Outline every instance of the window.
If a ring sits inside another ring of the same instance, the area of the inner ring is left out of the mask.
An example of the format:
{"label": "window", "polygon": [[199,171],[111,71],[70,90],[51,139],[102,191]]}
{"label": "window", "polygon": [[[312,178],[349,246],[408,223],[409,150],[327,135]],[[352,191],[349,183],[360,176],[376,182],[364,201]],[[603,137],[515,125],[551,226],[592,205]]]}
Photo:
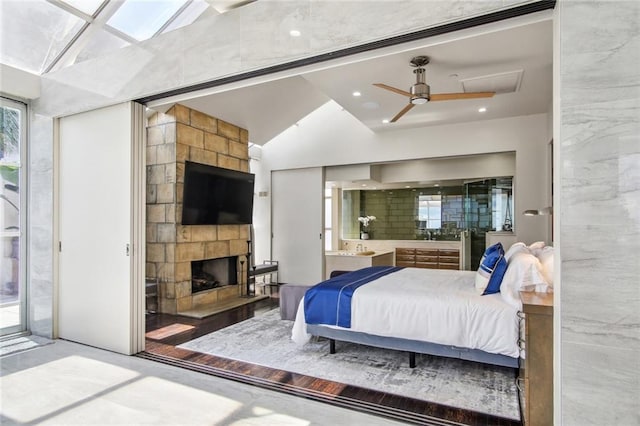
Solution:
{"label": "window", "polygon": [[0,334],[4,335],[24,331],[26,327],[25,293],[24,276],[25,242],[24,233],[26,220],[25,195],[25,182],[23,165],[25,161],[26,143],[26,105],[3,98],[0,98],[0,242],[1,246],[0,255],[0,321],[1,327]]}
{"label": "window", "polygon": [[418,195],[418,219],[420,222],[419,228],[424,229],[437,229],[441,228],[442,222],[442,204],[441,195]]}

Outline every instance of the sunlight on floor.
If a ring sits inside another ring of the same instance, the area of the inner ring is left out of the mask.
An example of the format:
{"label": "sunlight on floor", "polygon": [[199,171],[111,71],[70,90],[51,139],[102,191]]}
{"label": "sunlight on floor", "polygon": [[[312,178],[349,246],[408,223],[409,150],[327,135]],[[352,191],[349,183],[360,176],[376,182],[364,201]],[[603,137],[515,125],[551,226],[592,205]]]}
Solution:
{"label": "sunlight on floor", "polygon": [[204,391],[191,386],[187,386],[156,377],[139,377],[135,381],[106,390],[99,398],[94,398],[75,408],[72,412],[62,413],[49,419],[55,424],[69,424],[75,419],[108,418],[111,424],[141,423],[160,424],[219,424],[241,407],[241,403],[228,398]]}
{"label": "sunlight on floor", "polygon": [[33,423],[42,424],[148,424],[223,425],[259,425],[270,424],[300,426],[308,426],[310,421],[262,407],[259,400],[252,400],[251,395],[246,395],[250,402],[244,403],[209,390],[204,382],[197,380],[190,384],[178,383],[169,379],[146,374],[109,363],[78,355],[74,355],[50,361],[1,377],[2,401],[0,413],[4,420],[21,424]]}
{"label": "sunlight on floor", "polygon": [[0,385],[3,402],[9,398],[14,404],[3,404],[2,409],[3,416],[10,418],[17,422],[24,423],[31,422],[51,416],[56,413],[81,404],[112,388],[137,377],[138,373],[118,366],[79,356],[69,356],[18,372],[6,375],[0,379]]}

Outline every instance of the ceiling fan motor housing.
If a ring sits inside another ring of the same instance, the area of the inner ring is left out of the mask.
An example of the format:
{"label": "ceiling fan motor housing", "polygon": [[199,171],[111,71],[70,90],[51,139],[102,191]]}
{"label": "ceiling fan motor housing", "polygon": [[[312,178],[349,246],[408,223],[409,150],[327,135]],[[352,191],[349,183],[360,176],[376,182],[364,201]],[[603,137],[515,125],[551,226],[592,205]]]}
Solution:
{"label": "ceiling fan motor housing", "polygon": [[430,86],[425,83],[425,72],[424,68],[417,68],[414,72],[416,75],[416,83],[410,88],[411,98],[410,102],[413,104],[422,104],[427,103],[430,99]]}

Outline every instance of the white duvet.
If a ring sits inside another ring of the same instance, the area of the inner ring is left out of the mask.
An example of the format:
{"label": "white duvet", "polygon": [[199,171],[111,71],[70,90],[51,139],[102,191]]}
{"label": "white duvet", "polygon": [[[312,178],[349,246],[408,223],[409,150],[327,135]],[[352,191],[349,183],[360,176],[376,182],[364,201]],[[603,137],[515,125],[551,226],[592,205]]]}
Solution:
{"label": "white duvet", "polygon": [[[415,268],[405,268],[360,287],[355,291],[352,300],[352,326],[349,330],[376,335],[409,339],[480,350],[491,353],[518,357],[519,322],[516,308],[504,301],[499,293],[485,296],[478,295],[475,290],[475,271],[436,270]],[[303,299],[299,306],[292,332],[292,339],[299,344],[305,344],[311,337],[306,331]]]}

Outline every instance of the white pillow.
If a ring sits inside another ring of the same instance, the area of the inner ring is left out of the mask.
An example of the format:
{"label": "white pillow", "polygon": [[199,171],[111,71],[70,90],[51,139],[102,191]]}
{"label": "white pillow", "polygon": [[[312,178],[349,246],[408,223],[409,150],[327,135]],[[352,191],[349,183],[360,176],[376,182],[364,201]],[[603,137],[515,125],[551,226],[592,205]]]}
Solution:
{"label": "white pillow", "polygon": [[529,291],[546,292],[550,289],[548,283],[544,276],[542,266],[539,259],[530,253],[524,251],[520,251],[512,255],[502,281],[500,288],[500,292],[504,300],[508,303],[520,309],[521,303],[519,293],[521,291]]}
{"label": "white pillow", "polygon": [[554,250],[552,246],[547,246],[540,250],[536,257],[540,260],[542,268],[543,275],[546,280],[550,286],[553,286],[554,266]]}
{"label": "white pillow", "polygon": [[543,241],[537,241],[539,242],[535,242],[528,246],[529,251],[535,256],[537,257],[540,252],[545,246],[545,242]]}
{"label": "white pillow", "polygon": [[510,259],[515,253],[522,252],[524,252],[523,251],[528,253],[529,251],[528,247],[522,242],[516,242],[508,249],[504,256],[505,259],[508,263]]}

